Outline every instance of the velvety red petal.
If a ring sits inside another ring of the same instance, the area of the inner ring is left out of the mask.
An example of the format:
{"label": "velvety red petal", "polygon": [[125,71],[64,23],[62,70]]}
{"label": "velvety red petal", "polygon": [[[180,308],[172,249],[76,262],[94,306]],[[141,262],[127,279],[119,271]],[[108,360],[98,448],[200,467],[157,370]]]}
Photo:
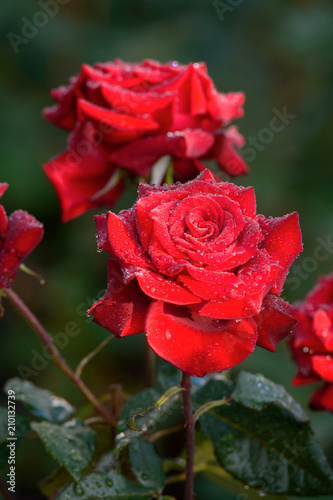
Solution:
{"label": "velvety red petal", "polygon": [[129,285],[124,285],[122,278],[121,269],[115,261],[108,259],[108,286],[105,295],[92,306],[88,311],[88,315],[94,315],[94,321],[118,337],[137,334],[143,331],[144,327],[144,319],[150,302],[150,298],[143,294],[136,280],[131,281]]}
{"label": "velvety red petal", "polygon": [[322,309],[318,309],[315,314],[313,320],[313,326],[315,333],[318,338],[322,343],[327,351],[331,351],[333,354],[333,333],[332,322],[330,318],[326,312]]}
{"label": "velvety red petal", "polygon": [[121,217],[111,212],[108,212],[107,226],[108,236],[108,240],[113,254],[125,264],[146,268],[150,265],[145,256],[138,238],[130,224],[125,222]]}
{"label": "velvety red petal", "polygon": [[[258,293],[251,295],[245,295],[243,290],[238,291],[236,288],[232,288],[228,293],[237,297],[235,298],[229,299],[227,293],[222,300],[223,301],[212,300],[201,306],[191,306],[192,309],[198,312],[200,316],[206,316],[212,318],[230,320],[242,318],[246,318],[260,312],[264,293],[263,290]],[[240,298],[237,298],[238,293]]]}
{"label": "velvety red petal", "polygon": [[317,390],[312,397],[310,404],[311,408],[315,410],[325,410],[333,412],[333,384],[325,384]]}
{"label": "velvety red petal", "polygon": [[329,274],[329,275],[321,277],[316,285],[310,293],[306,297],[306,303],[311,306],[315,309],[320,308],[324,304],[333,304],[333,273]]}
{"label": "velvety red petal", "polygon": [[257,338],[256,326],[251,319],[242,320],[238,323],[233,321],[212,320],[208,318],[203,318],[190,311],[184,306],[178,306],[165,303],[161,301],[153,301],[150,306],[145,321],[145,332],[149,345],[155,353],[178,368],[193,376],[203,376],[207,374],[228,369],[238,364],[246,358],[254,349]]}
{"label": "velvety red petal", "polygon": [[153,130],[157,129],[159,125],[153,120],[136,117],[112,111],[93,104],[83,99],[78,99],[78,113],[80,118],[87,119],[93,119],[113,126],[120,129],[131,130],[139,130],[143,131],[148,130]]}
{"label": "velvety red petal", "polygon": [[65,222],[83,213],[89,209],[107,205],[112,206],[117,200],[123,190],[124,182],[122,178],[107,192],[96,198],[96,196],[108,183],[115,171],[115,167],[110,164],[108,158],[108,151],[100,145],[96,145],[87,155],[81,156],[73,150],[70,150],[53,159],[43,167],[49,179],[52,183],[56,191],[62,207],[62,220]]}
{"label": "velvety red petal", "polygon": [[314,372],[318,374],[322,379],[328,382],[333,383],[333,354],[331,355],[313,355],[311,359]]}
{"label": "velvety red petal", "polygon": [[24,260],[33,250],[41,240],[44,233],[42,224],[29,214],[21,210],[17,210],[11,214],[8,220],[8,226],[5,238],[2,243],[2,247],[0,253],[0,288],[6,287],[10,286],[11,282],[15,277],[20,265]]}
{"label": "velvety red petal", "polygon": [[238,277],[231,273],[219,273],[219,281],[214,284],[196,280],[191,276],[187,276],[182,274],[178,275],[178,281],[184,285],[189,290],[196,295],[206,300],[218,299],[222,297],[230,296],[230,293],[236,288],[240,293],[243,288],[244,293],[243,297],[246,291],[245,286],[241,279],[237,278]]}
{"label": "velvety red petal", "polygon": [[245,100],[245,94],[242,92],[232,92],[225,94],[219,94],[220,100],[221,111],[221,115],[225,123],[226,123],[236,118],[242,117],[244,113],[243,107]]}
{"label": "velvety red petal", "polygon": [[182,286],[157,274],[146,270],[142,270],[135,275],[143,292],[155,299],[178,305],[185,305],[189,304],[200,303],[201,299],[188,291]]}
{"label": "velvety red petal", "polygon": [[[0,238],[3,238],[7,229],[8,225],[8,220],[6,212],[2,205],[0,205]],[[7,183],[0,183],[0,197],[2,196],[6,189],[7,189],[8,185]]]}
{"label": "velvety red petal", "polygon": [[312,383],[320,381],[320,378],[316,375],[311,373],[310,375],[305,375],[300,371],[299,371],[292,381],[292,385],[294,386],[298,386]]}
{"label": "velvety red petal", "polygon": [[178,189],[169,190],[153,193],[149,196],[142,197],[137,201],[135,210],[136,210],[137,231],[140,236],[140,240],[147,251],[149,248],[151,236],[153,233],[154,225],[154,221],[149,215],[152,209],[164,203],[171,201],[172,199],[177,200],[185,198],[189,194]]}
{"label": "velvety red petal", "polygon": [[295,212],[283,217],[266,219],[263,217],[258,218],[264,237],[261,247],[267,250],[268,253],[279,263],[283,270],[272,288],[272,293],[280,294],[290,267],[293,262],[302,250],[302,236],[299,225],[298,214]]}
{"label": "velvety red petal", "polygon": [[296,319],[292,317],[292,310],[291,306],[280,298],[274,295],[268,294],[263,301],[260,314],[253,316],[253,319],[256,323],[258,327],[258,339],[257,344],[266,349],[274,352],[276,345],[288,335],[292,331],[296,324]]}
{"label": "velvety red petal", "polygon": [[[216,138],[216,142],[214,148],[214,157],[217,158],[220,168],[232,177],[248,174],[249,172],[249,168],[244,159],[239,154],[237,150],[243,146],[245,142],[244,138],[238,131],[237,127],[232,126]],[[211,156],[212,152],[208,155]]]}
{"label": "velvety red petal", "polygon": [[141,91],[140,93],[125,89],[122,89],[114,85],[110,85],[102,82],[101,86],[101,90],[104,97],[115,110],[126,113],[149,113],[153,111],[164,107],[174,100],[174,95],[166,94],[168,95],[155,93],[151,91],[146,93]]}

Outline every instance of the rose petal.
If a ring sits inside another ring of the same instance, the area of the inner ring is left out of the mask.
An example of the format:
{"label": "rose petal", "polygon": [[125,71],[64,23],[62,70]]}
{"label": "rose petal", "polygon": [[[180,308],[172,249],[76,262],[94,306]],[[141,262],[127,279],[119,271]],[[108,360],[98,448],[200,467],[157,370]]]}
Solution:
{"label": "rose petal", "polygon": [[311,359],[314,372],[318,374],[321,378],[328,382],[333,383],[333,354],[331,355],[313,355]]}
{"label": "rose petal", "polygon": [[4,239],[2,242],[2,247],[0,253],[0,288],[9,287],[12,281],[15,277],[20,265],[25,259],[34,249],[41,240],[44,233],[42,224],[29,214],[21,210],[17,210],[11,214],[8,220],[8,228]]}
{"label": "rose petal", "polygon": [[291,316],[292,309],[290,305],[274,295],[269,294],[263,299],[262,307],[260,314],[253,316],[253,319],[256,323],[258,327],[258,339],[257,344],[261,347],[274,352],[276,345],[288,335],[296,325],[297,320]]}
{"label": "rose petal", "polygon": [[118,337],[137,334],[143,331],[144,325],[144,320],[150,300],[150,298],[143,294],[136,280],[131,281],[129,285],[125,285],[122,279],[121,269],[115,261],[108,259],[108,286],[105,295],[92,306],[88,311],[88,315],[94,315],[94,322],[105,328]]}
{"label": "rose petal", "polygon": [[153,301],[148,310],[145,322],[145,331],[149,345],[155,353],[178,368],[193,376],[203,376],[209,373],[216,372],[228,369],[244,360],[254,349],[257,338],[255,323],[249,318],[238,323],[234,321],[218,321],[207,318],[202,318],[185,307],[168,304],[161,301]]}
{"label": "rose petal", "polygon": [[333,413],[333,384],[325,384],[317,390],[312,397],[310,404],[311,408],[315,410],[327,410]]}
{"label": "rose petal", "polygon": [[155,299],[178,305],[185,305],[189,304],[200,303],[201,299],[188,291],[181,285],[162,277],[158,274],[146,270],[142,270],[135,275],[143,292]]}
{"label": "rose petal", "polygon": [[313,326],[315,333],[318,338],[323,344],[327,351],[333,351],[333,333],[332,322],[327,313],[323,309],[318,309],[314,316],[313,322]]}
{"label": "rose petal", "polygon": [[117,200],[123,190],[124,182],[121,178],[115,186],[106,193],[94,200],[93,196],[105,187],[116,168],[109,163],[107,150],[100,145],[96,145],[87,155],[81,156],[74,150],[70,150],[53,159],[48,163],[44,167],[45,172],[55,189],[61,204],[62,210],[62,220],[65,222],[83,213],[89,209],[107,205],[112,206]]}
{"label": "rose petal", "polygon": [[125,222],[122,217],[111,212],[108,212],[107,228],[108,234],[108,240],[113,254],[124,263],[144,268],[149,267],[149,263],[143,254],[144,254],[137,236],[130,224]]}
{"label": "rose petal", "polygon": [[266,219],[262,216],[258,218],[264,237],[261,248],[266,249],[273,259],[277,261],[283,270],[272,288],[272,293],[280,294],[291,264],[303,249],[302,244],[302,237],[299,225],[298,214],[295,212],[283,217]]}
{"label": "rose petal", "polygon": [[158,123],[153,120],[145,119],[127,115],[125,114],[115,112],[109,109],[103,108],[89,102],[84,99],[78,99],[78,114],[81,119],[93,119],[113,126],[120,129],[129,130],[154,130],[159,127]]}

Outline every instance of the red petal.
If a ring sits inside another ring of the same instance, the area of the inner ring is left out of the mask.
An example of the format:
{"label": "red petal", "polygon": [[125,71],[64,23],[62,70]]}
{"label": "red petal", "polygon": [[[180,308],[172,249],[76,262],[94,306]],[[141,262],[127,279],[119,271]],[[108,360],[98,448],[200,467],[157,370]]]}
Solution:
{"label": "red petal", "polygon": [[142,291],[152,298],[174,304],[181,305],[200,303],[201,299],[191,293],[175,282],[167,280],[158,274],[145,270],[141,270],[136,276]]}
{"label": "red petal", "polygon": [[260,314],[253,316],[253,320],[257,323],[258,329],[258,339],[257,344],[261,347],[274,352],[277,344],[289,334],[297,323],[296,319],[291,316],[292,307],[277,296],[269,294],[263,299],[262,308]]}
{"label": "red petal", "polygon": [[217,299],[222,296],[226,296],[235,288],[244,289],[244,296],[245,294],[245,286],[243,282],[232,273],[225,273],[221,272],[223,273],[219,273],[219,282],[215,284],[210,283],[206,283],[202,281],[198,281],[190,276],[182,275],[178,275],[178,280],[186,286],[191,292],[200,297],[206,300]]}
{"label": "red petal", "polygon": [[20,265],[24,260],[33,250],[41,240],[44,233],[42,224],[29,214],[21,210],[17,210],[11,214],[8,220],[8,228],[2,246],[0,253],[0,288],[6,287],[10,286],[11,282],[15,277]]}
{"label": "red petal", "polygon": [[113,126],[120,129],[131,130],[139,130],[143,131],[148,130],[153,130],[158,128],[159,124],[152,120],[135,117],[113,111],[93,104],[83,99],[78,99],[78,110],[79,116],[81,115],[83,119],[90,118]]}
{"label": "red petal", "polygon": [[116,202],[122,191],[124,183],[122,179],[109,191],[96,199],[94,199],[94,195],[103,189],[107,184],[116,169],[110,164],[108,158],[108,151],[100,145],[96,145],[87,155],[81,156],[73,150],[64,153],[55,158],[48,163],[44,167],[45,172],[55,189],[59,198],[62,209],[62,220],[65,222],[83,213],[89,209],[107,205],[111,206]]}
{"label": "red petal", "polygon": [[102,83],[101,88],[102,94],[112,107],[118,111],[128,113],[149,113],[153,111],[164,107],[174,100],[175,96],[171,94],[162,94],[151,92],[137,92],[120,88],[118,86]]}
{"label": "red petal", "polygon": [[149,267],[149,263],[143,254],[144,252],[138,239],[138,238],[130,224],[126,222],[120,217],[109,211],[107,215],[108,217],[107,223],[108,231],[108,238],[113,255],[120,259],[124,263],[145,268]]}
{"label": "red petal", "polygon": [[228,369],[238,364],[246,358],[254,349],[257,338],[255,323],[250,318],[237,323],[233,321],[212,320],[208,318],[203,318],[183,307],[160,302],[153,301],[149,308],[145,322],[145,331],[149,345],[158,355],[180,369],[193,376],[203,376],[207,374]]}
{"label": "red petal", "polygon": [[[8,220],[6,212],[4,208],[0,204],[0,238],[5,236],[5,233],[7,229],[8,225]],[[7,183],[0,183],[0,197],[2,196],[6,189],[7,189],[8,185]]]}
{"label": "red petal", "polygon": [[333,384],[325,384],[317,390],[312,397],[310,404],[311,408],[315,410],[327,410],[333,413]]}
{"label": "red petal", "polygon": [[283,270],[272,288],[272,293],[280,294],[290,267],[293,262],[302,250],[302,236],[299,225],[298,218],[298,214],[295,212],[283,217],[266,219],[263,217],[258,218],[264,237],[261,248],[266,249],[273,259],[279,263]]}
{"label": "red petal", "polygon": [[318,309],[314,316],[313,322],[313,326],[315,333],[324,346],[327,351],[333,351],[333,333],[332,322],[327,313],[323,309]]}
{"label": "red petal", "polygon": [[311,359],[312,361],[313,370],[323,379],[328,382],[333,383],[333,355],[313,355]]}
{"label": "red petal", "polygon": [[[246,318],[260,312],[264,293],[264,291],[259,292],[259,293],[251,295],[247,295],[243,298],[237,299],[237,298],[228,300],[227,298],[222,301],[213,300],[205,304],[201,307],[191,306],[191,309],[195,309],[199,314],[201,316],[207,316],[211,318],[222,319],[233,319]],[[236,295],[238,289],[233,289],[228,293],[233,293]],[[241,289],[240,294],[244,293]]]}
{"label": "red petal", "polygon": [[89,309],[88,315],[94,315],[94,321],[118,337],[137,334],[143,331],[144,325],[144,320],[150,300],[140,289],[136,280],[131,281],[129,285],[124,285],[121,273],[121,269],[115,261],[108,259],[108,286],[105,295]]}
{"label": "red petal", "polygon": [[[217,158],[220,168],[232,177],[248,174],[249,172],[249,168],[244,159],[239,155],[240,154],[236,151],[244,145],[245,141],[242,135],[238,133],[237,127],[232,126],[223,133],[217,136],[216,143],[213,149],[214,151],[213,156]],[[210,157],[213,153],[208,153]]]}

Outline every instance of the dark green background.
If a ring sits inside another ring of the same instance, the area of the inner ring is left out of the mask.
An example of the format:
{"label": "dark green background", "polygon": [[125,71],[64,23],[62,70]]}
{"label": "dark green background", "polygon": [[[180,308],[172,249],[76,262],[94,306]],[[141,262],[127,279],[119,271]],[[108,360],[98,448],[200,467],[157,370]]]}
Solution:
{"label": "dark green background", "polygon": [[[317,238],[331,239],[333,215],[332,188],[333,173],[332,162],[333,127],[332,123],[333,3],[327,0],[248,0],[223,2],[229,7],[221,17],[211,0],[117,0],[70,0],[26,43],[20,43],[16,54],[7,36],[10,32],[20,36],[27,21],[34,21],[41,8],[39,2],[10,0],[0,3],[1,42],[0,49],[1,61],[0,180],[11,184],[2,201],[8,213],[17,208],[26,209],[45,224],[45,237],[26,264],[44,275],[46,282],[43,288],[32,278],[21,273],[13,286],[52,333],[64,332],[67,322],[74,321],[82,331],[61,352],[74,365],[106,336],[106,332],[86,320],[84,312],[106,283],[106,256],[95,251],[95,229],[91,212],[63,226],[60,222],[60,211],[54,192],[40,166],[65,148],[67,134],[41,119],[41,108],[52,103],[48,89],[67,82],[69,76],[78,73],[81,64],[118,58],[134,62],[150,57],[164,62],[173,59],[186,63],[190,61],[205,61],[218,89],[224,92],[242,90],[246,93],[245,117],[236,123],[246,138],[262,136],[262,129],[268,128],[275,108],[296,115],[250,162],[251,174],[235,183],[255,186],[259,213],[278,216],[295,210],[299,212],[304,239],[304,251],[297,261],[304,275],[296,288],[294,281],[286,285],[284,294],[290,301],[302,299],[320,275],[330,272],[333,267],[333,253],[326,252],[325,260],[317,263],[313,256],[318,243]],[[115,340],[85,369],[85,379],[98,394],[106,392],[110,383],[121,382],[129,393],[142,388],[145,359],[145,339],[142,335],[120,341]],[[1,322],[0,348],[1,356],[1,382],[18,374],[18,365],[31,366],[34,348],[40,353],[38,341],[6,303],[6,313]],[[260,372],[284,384],[305,406],[314,387],[291,388],[289,384],[296,370],[284,345],[280,345],[276,354],[258,349],[241,367],[254,372]],[[23,445],[18,474],[23,487],[22,498],[28,498],[28,490],[49,471],[51,465],[35,442],[32,447]],[[38,375],[29,379],[42,387],[51,389],[79,405],[83,402],[81,396],[50,363]],[[319,437],[332,461],[333,457],[332,414],[310,412]],[[213,488],[205,478],[199,479],[197,500],[220,499],[221,491],[217,486]],[[117,208],[128,206],[135,199],[135,190],[129,190]]]}

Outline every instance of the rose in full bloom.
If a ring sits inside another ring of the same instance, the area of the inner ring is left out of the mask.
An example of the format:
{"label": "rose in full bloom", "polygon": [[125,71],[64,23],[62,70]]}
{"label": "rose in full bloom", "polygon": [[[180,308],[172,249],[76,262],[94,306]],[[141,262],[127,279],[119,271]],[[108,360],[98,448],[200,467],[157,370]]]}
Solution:
{"label": "rose in full bloom", "polygon": [[[2,205],[0,205],[0,288],[6,288],[10,286],[16,275],[20,265],[23,261],[34,249],[43,237],[43,225],[32,216],[26,212],[21,210],[17,210],[8,217]],[[8,184],[4,183],[0,183],[0,198],[7,188]]]}
{"label": "rose in full bloom", "polygon": [[316,410],[327,410],[333,412],[333,273],[329,275],[321,278],[313,290],[308,294],[303,302],[294,304],[293,313],[298,321],[297,325],[290,339],[289,343],[293,357],[298,366],[298,372],[293,381],[293,385],[301,385],[320,381],[325,382],[315,392],[310,402],[310,406]]}
{"label": "rose in full bloom", "polygon": [[83,65],[79,74],[71,79],[69,85],[52,90],[51,95],[57,103],[44,111],[44,116],[56,125],[70,131],[68,150],[50,161],[45,167],[45,172],[55,187],[61,203],[64,221],[79,215],[90,208],[114,204],[123,189],[123,178],[118,173],[125,170],[128,174],[147,177],[159,158],[172,158],[175,179],[182,181],[192,179],[205,168],[202,159],[215,159],[222,170],[232,176],[244,174],[248,171],[246,164],[237,151],[245,141],[234,126],[226,128],[230,121],[243,115],[244,94],[240,93],[224,94],[217,92],[204,64],[198,63],[184,65],[174,62],[163,64],[150,60],[139,63],[127,63],[117,60],[105,64]]}
{"label": "rose in full bloom", "polygon": [[187,373],[198,376],[227,369],[243,361],[254,349],[256,344],[274,352],[276,344],[290,332],[296,322],[290,313],[290,306],[279,297],[282,287],[291,264],[302,249],[301,234],[296,212],[280,218],[267,218],[256,214],[256,202],[253,188],[243,188],[230,183],[217,181],[208,169],[194,180],[181,185],[155,187],[141,183],[137,202],[131,209],[122,211],[117,215],[111,212],[96,217],[98,245],[114,257],[108,261],[108,287],[105,294],[89,311],[95,321],[118,337],[145,332],[149,345],[156,354]]}

